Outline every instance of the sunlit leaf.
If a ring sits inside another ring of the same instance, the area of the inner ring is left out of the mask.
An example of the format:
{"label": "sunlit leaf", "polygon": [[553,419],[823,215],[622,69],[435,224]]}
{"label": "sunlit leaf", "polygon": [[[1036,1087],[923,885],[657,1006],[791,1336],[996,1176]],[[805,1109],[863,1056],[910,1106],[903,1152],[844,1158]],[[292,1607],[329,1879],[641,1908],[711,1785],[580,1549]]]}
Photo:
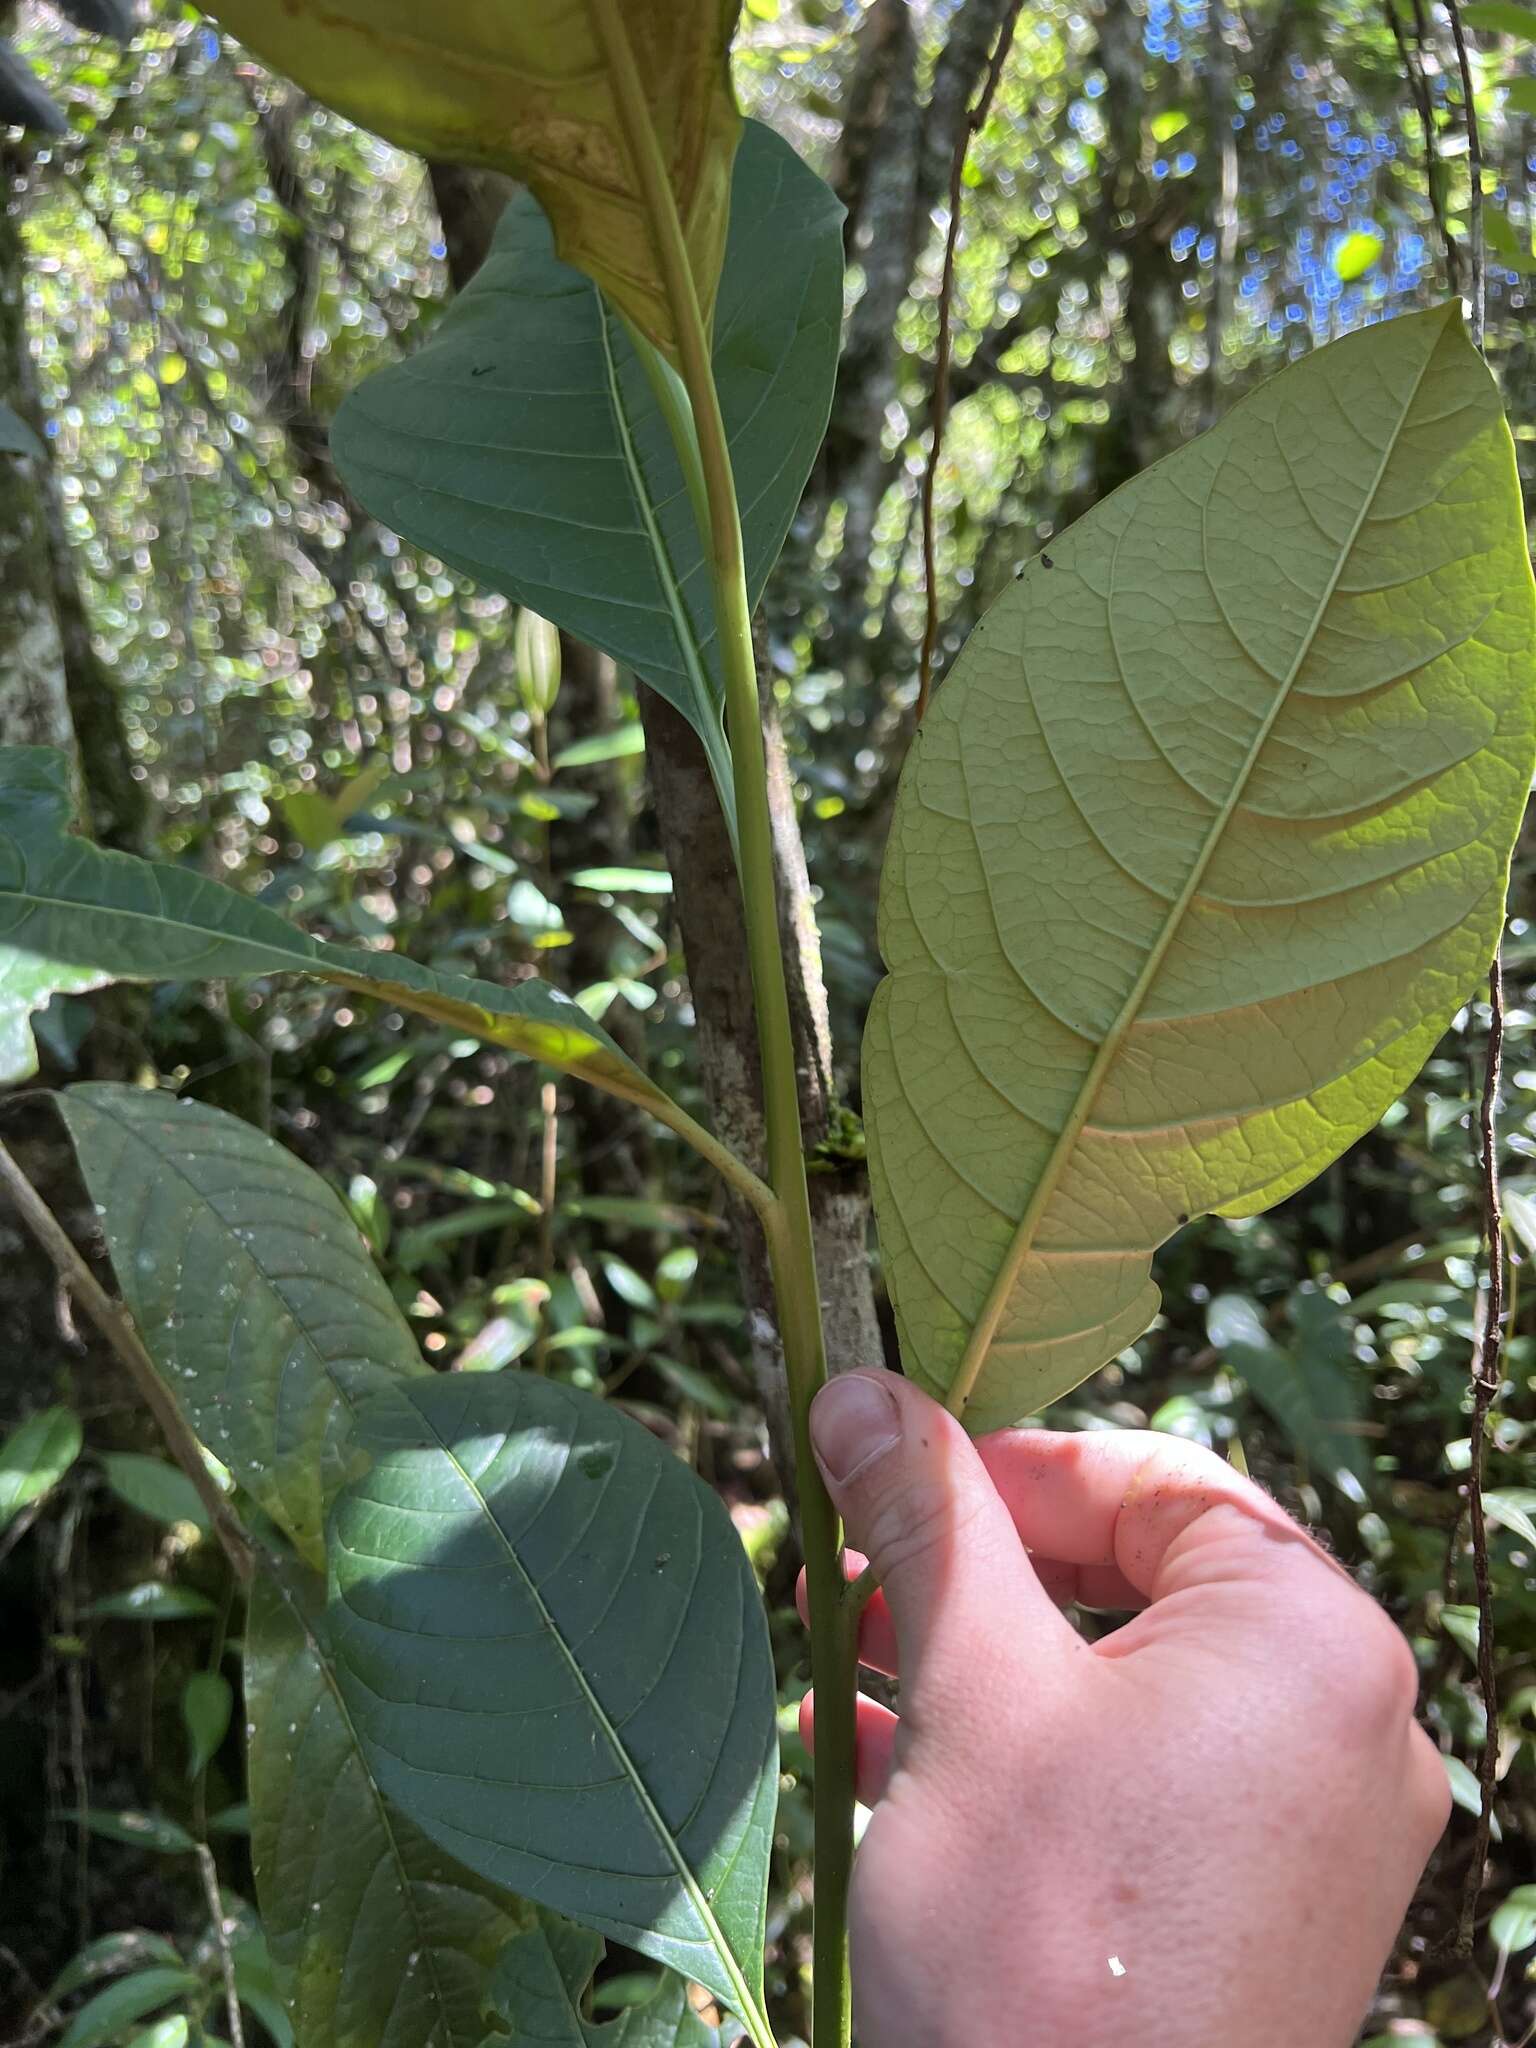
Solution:
{"label": "sunlit leaf", "polygon": [[1489,1931],[1496,1946],[1507,1954],[1520,1952],[1536,1944],[1536,1885],[1516,1886],[1493,1911]]}
{"label": "sunlit leaf", "polygon": [[1301,360],[1240,403],[1220,426],[1111,496],[1027,567],[974,632],[908,755],[881,888],[881,938],[890,973],[875,999],[865,1042],[865,1105],[883,1256],[908,1373],[986,1430],[1042,1408],[1142,1334],[1158,1308],[1151,1253],[1192,1214],[1253,1215],[1306,1183],[1400,1095],[1485,969],[1501,927],[1506,870],[1532,771],[1536,611],[1512,446],[1490,375],[1448,307],[1365,329]]}
{"label": "sunlit leaf", "polygon": [[[272,6],[272,0],[218,0],[214,10],[226,28],[310,93],[403,147],[430,157],[494,166],[528,185],[553,223],[563,259],[592,278],[644,332],[666,347],[674,338],[647,213],[629,149],[620,131],[610,76],[589,0],[445,0],[427,17],[417,0],[327,0],[325,7]],[[696,286],[707,311],[714,298],[728,209],[731,165],[740,127],[727,61],[739,0],[624,0],[612,9],[627,33],[685,237]]]}
{"label": "sunlit leaf", "polygon": [[1349,234],[1341,238],[1332,251],[1331,261],[1335,273],[1342,282],[1354,282],[1371,270],[1378,262],[1385,246],[1383,239],[1378,235],[1362,231]]}
{"label": "sunlit leaf", "polygon": [[34,1414],[12,1431],[0,1445],[0,1531],[24,1509],[46,1495],[73,1465],[82,1448],[82,1431],[78,1417],[69,1409],[58,1404]]}
{"label": "sunlit leaf", "polygon": [[743,1549],[718,1498],[644,1428],[594,1397],[534,1375],[514,1372],[415,1382],[366,1418],[377,1462],[339,1498],[330,1528],[331,1628],[343,1695],[384,1794],[469,1868],[666,1962],[705,1985],[769,2040],[759,2009],[768,1859],[777,1787],[774,1681],[763,1611]]}
{"label": "sunlit leaf", "polygon": [[[526,198],[509,206],[486,264],[413,357],[366,380],[340,410],[333,432],[334,454],[353,491],[373,514],[448,563],[606,651],[670,700],[700,733],[725,804],[732,802],[717,639],[702,543],[658,395],[624,329],[587,282],[555,259],[539,211]],[[741,505],[749,592],[755,601],[780,550],[826,424],[836,368],[844,283],[839,204],[827,188],[772,131],[750,122],[737,161],[731,227],[713,336],[714,367]]]}
{"label": "sunlit leaf", "polygon": [[686,1981],[670,1973],[652,1996],[605,2023],[582,2018],[582,2001],[605,1947],[600,1937],[547,1912],[539,1912],[537,1925],[512,1941],[497,1962],[490,1991],[490,2005],[510,2031],[490,2036],[484,2048],[489,2048],[575,2048],[717,2048],[718,2035],[690,2009]]}
{"label": "sunlit leaf", "polygon": [[69,1089],[59,1100],[88,1190],[96,1203],[121,1291],[157,1367],[194,1430],[311,1561],[320,1562],[325,1504],[348,1469],[347,1437],[358,1403],[396,1378],[427,1371],[412,1336],[339,1197],[313,1171],[263,1133],[222,1110],[123,1085],[89,1084]]}
{"label": "sunlit leaf", "polygon": [[1526,40],[1536,40],[1536,9],[1513,0],[1471,0],[1460,9],[1463,25],[1492,34],[1512,36]]}
{"label": "sunlit leaf", "polygon": [[252,1595],[245,1654],[247,1709],[252,1727],[249,1766],[253,1810],[252,1847],[258,1896],[276,1975],[302,2048],[474,2048],[484,2032],[481,2015],[492,1963],[506,1941],[528,1922],[528,1910],[453,1863],[384,1799],[341,1699],[328,1644],[321,1582],[286,1566],[263,1572]]}

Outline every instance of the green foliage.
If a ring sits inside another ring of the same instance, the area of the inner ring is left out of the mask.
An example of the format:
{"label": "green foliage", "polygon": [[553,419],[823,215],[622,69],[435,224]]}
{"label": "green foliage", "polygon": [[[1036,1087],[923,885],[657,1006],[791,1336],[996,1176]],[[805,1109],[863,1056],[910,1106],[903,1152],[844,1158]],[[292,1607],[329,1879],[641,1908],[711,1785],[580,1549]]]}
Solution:
{"label": "green foliage", "polygon": [[36,1412],[0,1442],[0,1532],[21,1512],[46,1496],[72,1466],[82,1448],[82,1431],[78,1417],[67,1407],[56,1406]]}
{"label": "green foliage", "polygon": [[300,2042],[345,2048],[474,2048],[482,2033],[481,2010],[494,1957],[527,1920],[528,1910],[446,1858],[385,1799],[341,1696],[319,1581],[289,1565],[265,1569],[252,1596],[246,1643],[246,1708],[251,1727],[249,1768],[253,1815],[252,1848],[263,1919],[278,1979]]}
{"label": "green foliage", "polygon": [[982,623],[930,713],[904,775],[882,889],[882,944],[892,973],[872,1006],[865,1047],[866,1118],[884,1258],[908,1372],[984,1430],[1039,1410],[1137,1339],[1157,1311],[1152,1251],[1194,1214],[1254,1215],[1303,1185],[1381,1115],[1414,1076],[1486,968],[1502,925],[1506,869],[1531,778],[1536,611],[1511,445],[1492,380],[1451,312],[1441,309],[1347,337],[1259,388],[1215,430],[1124,488],[1038,557]]}
{"label": "green foliage", "polygon": [[72,2018],[61,2039],[60,2048],[103,2048],[127,2032],[133,2023],[173,2001],[203,1990],[199,1977],[184,1968],[164,1965],[147,1968],[121,1978],[89,2000]]}
{"label": "green foliage", "polygon": [[583,2018],[582,1999],[604,1948],[600,1938],[541,1912],[534,1927],[510,1942],[497,1963],[490,1990],[490,2003],[510,2031],[489,2036],[484,2048],[717,2048],[718,2036],[690,2009],[685,1981],[670,1974],[647,1999],[605,2024]]}
{"label": "green foliage", "polygon": [[232,32],[315,95],[405,147],[433,157],[497,166],[528,185],[555,226],[564,259],[593,278],[642,331],[664,348],[675,342],[633,147],[616,110],[612,42],[603,21],[623,22],[685,237],[688,260],[708,303],[718,274],[729,206],[730,172],[740,127],[727,61],[737,13],[736,0],[626,0],[621,16],[611,0],[571,6],[570,0],[527,0],[514,11],[480,0],[446,0],[425,36],[417,0],[332,0],[325,10],[274,10],[263,0],[218,0],[217,15]]}
{"label": "green foliage", "polygon": [[400,957],[325,944],[297,931],[266,907],[189,871],[103,851],[68,832],[69,782],[64,758],[49,748],[0,748],[0,1077],[23,1079],[36,1068],[28,1019],[56,993],[96,988],[111,980],[299,974],[390,1000],[638,1099],[657,1102],[661,1094],[574,1003],[534,978],[506,988],[428,970]]}
{"label": "green foliage", "polygon": [[456,1376],[411,1386],[364,1418],[374,1463],[337,1501],[328,1543],[333,1597],[329,1621],[344,1700],[385,1795],[466,1866],[684,1971],[725,2000],[761,2039],[762,1932],[778,1764],[772,1665],[756,1584],[720,1501],[644,1429],[606,1404],[530,1374]]}
{"label": "green foliage", "polygon": [[[669,428],[668,410],[687,402],[649,369],[617,316],[583,277],[556,260],[540,208],[525,198],[506,209],[489,259],[416,355],[366,381],[342,408],[333,431],[336,457],[354,492],[373,512],[444,560],[629,664],[687,717],[705,744],[722,801],[732,806],[730,764],[722,723],[721,658],[701,536]],[[714,368],[743,508],[750,595],[757,598],[777,557],[825,427],[835,377],[842,293],[841,210],[827,187],[766,127],[750,122],[737,158],[732,221],[714,326]]]}
{"label": "green foliage", "polygon": [[418,1349],[339,1199],[283,1148],[228,1113],[131,1087],[95,1083],[70,1089],[60,1103],[88,1187],[98,1205],[121,1290],[167,1384],[195,1429],[307,1558],[318,1564],[326,1504],[349,1470],[348,1432],[360,1403],[393,1381],[425,1370]]}
{"label": "green foliage", "polygon": [[103,1454],[101,1462],[108,1486],[118,1498],[135,1510],[165,1525],[187,1522],[205,1534],[209,1528],[208,1514],[193,1482],[181,1469],[162,1458],[127,1452]]}

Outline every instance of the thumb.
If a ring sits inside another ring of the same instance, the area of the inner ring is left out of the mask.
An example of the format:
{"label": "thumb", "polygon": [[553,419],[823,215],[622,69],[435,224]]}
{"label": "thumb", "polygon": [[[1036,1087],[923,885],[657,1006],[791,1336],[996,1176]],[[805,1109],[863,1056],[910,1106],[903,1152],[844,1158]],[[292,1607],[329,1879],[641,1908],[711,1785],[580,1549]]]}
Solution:
{"label": "thumb", "polygon": [[817,1394],[809,1416],[814,1451],[851,1545],[868,1555],[896,1627],[904,1718],[918,1734],[925,1712],[952,1725],[988,1687],[981,1682],[999,1658],[1027,1657],[1036,1684],[1041,1647],[1078,1640],[1040,1585],[993,1480],[958,1422],[910,1382],[883,1370],[838,1374]]}

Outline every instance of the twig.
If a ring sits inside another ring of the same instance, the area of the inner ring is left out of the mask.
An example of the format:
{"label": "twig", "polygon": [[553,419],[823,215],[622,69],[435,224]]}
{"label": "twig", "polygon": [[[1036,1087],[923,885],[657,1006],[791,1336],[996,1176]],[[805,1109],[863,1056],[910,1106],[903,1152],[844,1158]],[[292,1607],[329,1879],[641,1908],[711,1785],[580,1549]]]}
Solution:
{"label": "twig", "polygon": [[1504,1308],[1503,1222],[1497,1150],[1497,1117],[1502,1068],[1504,1021],[1501,966],[1497,953],[1489,972],[1490,1019],[1479,1120],[1481,1177],[1488,1274],[1485,1315],[1475,1344],[1472,1363],[1473,1402],[1467,1487],[1478,1620],[1478,1676],[1486,1726],[1479,1772],[1481,1799],[1475,1842],[1461,1904],[1458,1945],[1461,1954],[1471,1954],[1476,1913],[1491,1835],[1499,1746],[1492,1593],[1483,1492],[1485,1449],[1490,1408],[1500,1388]]}
{"label": "twig", "polygon": [[1002,21],[983,85],[957,139],[951,167],[948,220],[938,307],[938,329],[932,399],[929,455],[922,490],[922,533],[925,592],[925,619],[919,666],[919,691],[914,718],[920,723],[931,696],[933,663],[939,629],[934,495],[948,408],[952,337],[952,308],[965,167],[971,144],[986,123],[1010,50],[1023,0],[1012,0]]}
{"label": "twig", "polygon": [[231,2048],[245,2048],[243,2027],[233,1954],[213,1856],[204,1840],[197,1845],[197,1859],[221,1963],[230,2033]]}
{"label": "twig", "polygon": [[1398,48],[1408,86],[1419,115],[1424,148],[1426,183],[1431,211],[1439,230],[1444,250],[1448,288],[1455,293],[1460,291],[1461,257],[1445,214],[1433,108],[1428,85],[1423,69],[1421,52],[1410,44],[1394,0],[1383,0],[1384,11]]}
{"label": "twig", "polygon": [[1468,144],[1471,340],[1480,350],[1484,344],[1486,320],[1486,252],[1483,221],[1482,158],[1481,136],[1472,77],[1470,55],[1458,0],[1444,0],[1458,59],[1464,102],[1464,122]]}
{"label": "twig", "polygon": [[197,1442],[166,1389],[126,1310],[105,1293],[64,1229],[4,1145],[0,1143],[0,1178],[21,1216],[48,1255],[60,1277],[123,1364],[160,1429],[171,1452],[192,1483],[238,1578],[249,1584],[254,1568],[251,1546],[207,1466]]}

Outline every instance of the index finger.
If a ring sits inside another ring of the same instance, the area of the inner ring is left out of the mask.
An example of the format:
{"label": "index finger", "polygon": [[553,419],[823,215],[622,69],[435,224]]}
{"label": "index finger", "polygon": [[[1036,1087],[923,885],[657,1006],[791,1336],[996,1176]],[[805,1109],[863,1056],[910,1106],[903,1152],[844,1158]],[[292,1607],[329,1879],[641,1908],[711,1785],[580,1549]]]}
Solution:
{"label": "index finger", "polygon": [[1027,1548],[1067,1564],[1119,1573],[1143,1599],[1156,1602],[1178,1588],[1185,1551],[1177,1540],[1214,1507],[1236,1509],[1272,1537],[1325,1567],[1354,1590],[1353,1582],[1269,1495],[1204,1447],[1156,1432],[1111,1430],[1070,1433],[1010,1429],[979,1440],[978,1451]]}

